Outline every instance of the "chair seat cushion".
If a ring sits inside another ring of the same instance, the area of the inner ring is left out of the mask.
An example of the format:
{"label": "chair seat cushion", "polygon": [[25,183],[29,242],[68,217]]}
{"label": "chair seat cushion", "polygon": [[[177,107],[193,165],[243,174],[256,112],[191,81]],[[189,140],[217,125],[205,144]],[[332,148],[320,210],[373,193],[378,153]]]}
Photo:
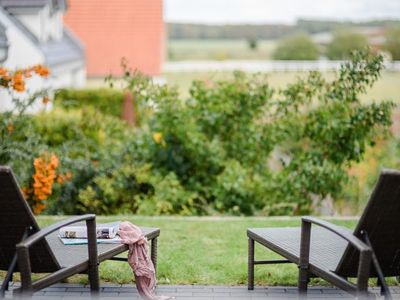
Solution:
{"label": "chair seat cushion", "polygon": [[[248,229],[248,236],[263,245],[286,258],[292,262],[298,264],[299,262],[300,251],[301,227],[286,227],[284,228],[254,228]],[[313,227],[311,233],[310,260],[310,264],[316,266],[321,269],[325,269],[331,271],[335,271],[342,256],[348,244],[345,240],[323,228]]]}

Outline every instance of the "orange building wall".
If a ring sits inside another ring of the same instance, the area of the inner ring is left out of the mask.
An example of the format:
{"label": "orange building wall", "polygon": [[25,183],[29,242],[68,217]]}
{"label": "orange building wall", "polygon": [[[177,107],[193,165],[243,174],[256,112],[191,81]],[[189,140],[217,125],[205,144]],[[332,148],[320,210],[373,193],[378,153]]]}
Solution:
{"label": "orange building wall", "polygon": [[69,0],[67,13],[64,20],[69,29],[77,35],[85,46],[88,76],[121,75],[121,58],[126,57],[130,66],[136,68],[149,75],[156,75],[160,73],[164,55],[164,48],[165,32],[163,18],[163,5],[162,0]]}

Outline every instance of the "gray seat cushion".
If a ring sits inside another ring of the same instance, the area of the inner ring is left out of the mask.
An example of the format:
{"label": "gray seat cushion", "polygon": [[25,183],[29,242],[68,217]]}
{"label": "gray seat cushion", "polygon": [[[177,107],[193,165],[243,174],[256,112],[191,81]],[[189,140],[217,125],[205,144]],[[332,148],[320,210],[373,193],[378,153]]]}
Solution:
{"label": "gray seat cushion", "polygon": [[[248,229],[248,234],[256,241],[286,258],[294,263],[298,264],[300,252],[301,227],[286,227],[284,228],[254,228]],[[313,227],[311,234],[310,263],[322,269],[333,271],[335,271],[342,256],[348,244],[345,240],[326,230],[318,227]]]}

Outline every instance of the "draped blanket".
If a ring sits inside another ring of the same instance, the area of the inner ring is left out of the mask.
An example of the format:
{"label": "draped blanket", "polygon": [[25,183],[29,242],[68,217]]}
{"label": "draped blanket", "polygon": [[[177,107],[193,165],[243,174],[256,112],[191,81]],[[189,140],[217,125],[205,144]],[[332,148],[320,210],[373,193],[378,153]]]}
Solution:
{"label": "draped blanket", "polygon": [[135,277],[136,286],[141,297],[147,300],[162,300],[171,299],[171,297],[160,296],[156,296],[154,292],[156,281],[154,265],[149,257],[147,249],[147,240],[140,229],[129,222],[122,222],[118,233],[122,240],[122,243],[129,245],[128,262],[132,269]]}

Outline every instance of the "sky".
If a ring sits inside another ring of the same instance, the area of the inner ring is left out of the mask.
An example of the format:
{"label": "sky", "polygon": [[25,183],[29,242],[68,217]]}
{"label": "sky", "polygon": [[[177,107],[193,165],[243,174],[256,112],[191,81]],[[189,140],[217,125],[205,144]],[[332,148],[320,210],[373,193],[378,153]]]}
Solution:
{"label": "sky", "polygon": [[222,24],[247,23],[276,23],[293,24],[298,18],[317,19],[342,20],[361,21],[373,19],[381,19],[385,18],[400,19],[400,0],[164,0],[165,6],[165,18],[167,22],[194,23]]}

